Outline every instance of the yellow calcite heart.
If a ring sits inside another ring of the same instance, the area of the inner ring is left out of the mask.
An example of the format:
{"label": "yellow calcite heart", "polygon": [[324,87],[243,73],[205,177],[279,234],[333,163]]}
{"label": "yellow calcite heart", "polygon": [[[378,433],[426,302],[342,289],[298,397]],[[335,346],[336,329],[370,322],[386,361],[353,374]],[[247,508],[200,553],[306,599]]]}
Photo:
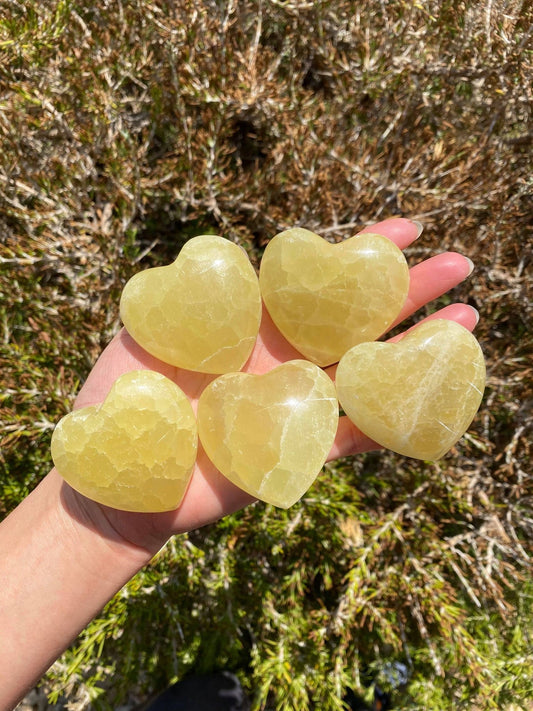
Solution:
{"label": "yellow calcite heart", "polygon": [[190,403],[180,388],[161,374],[145,370],[128,372],[116,381],[103,404],[84,408],[65,416],[58,424],[53,434],[51,446],[52,456],[58,472],[76,490],[97,502],[122,510],[142,512],[157,512],[173,510],[180,504],[189,482],[197,452],[197,430],[195,417]]}
{"label": "yellow calcite heart", "polygon": [[485,385],[485,366],[483,354],[475,337],[465,328],[452,321],[437,319],[422,323],[397,343],[366,343],[354,347],[339,362],[336,377],[336,386],[341,407],[356,426],[365,434],[383,446],[403,455],[420,459],[436,460],[443,456],[460,438],[468,428],[480,405]]}
{"label": "yellow calcite heart", "polygon": [[387,330],[398,315],[407,296],[409,284],[409,272],[404,256],[395,244],[381,235],[361,234],[338,244],[331,244],[313,232],[298,227],[278,234],[270,241],[263,255],[260,271],[260,283],[263,299],[273,321],[288,341],[301,353],[316,364],[323,366],[338,362],[347,350],[360,343],[374,340]]}
{"label": "yellow calcite heart", "polygon": [[257,276],[244,250],[226,239],[213,235],[201,235],[188,241],[173,264],[146,270],[135,275],[129,280],[123,291],[120,304],[120,314],[126,329],[143,348],[164,362],[193,371],[217,374],[240,370],[252,351],[259,328],[261,313],[261,298]]}
{"label": "yellow calcite heart", "polygon": [[197,416],[200,440],[213,464],[232,482],[255,497],[286,509],[297,501],[312,484],[325,462],[334,440],[338,422],[338,404],[334,385],[328,376],[316,366],[306,361],[296,360],[284,364],[263,375],[238,373],[223,375],[211,383],[200,397]]}

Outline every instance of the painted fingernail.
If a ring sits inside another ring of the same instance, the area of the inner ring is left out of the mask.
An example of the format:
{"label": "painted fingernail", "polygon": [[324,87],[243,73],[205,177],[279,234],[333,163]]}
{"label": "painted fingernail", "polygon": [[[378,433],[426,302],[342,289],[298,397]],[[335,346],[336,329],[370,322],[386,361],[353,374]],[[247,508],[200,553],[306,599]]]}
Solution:
{"label": "painted fingernail", "polygon": [[420,221],[416,220],[411,220],[412,223],[416,226],[417,230],[417,234],[416,239],[418,239],[422,233],[424,228],[423,224]]}
{"label": "painted fingernail", "polygon": [[473,261],[470,258],[466,257],[465,258],[469,265],[469,270],[467,274],[467,276],[470,276],[473,271],[475,266]]}
{"label": "painted fingernail", "polygon": [[472,306],[468,305],[469,307],[474,313],[476,320],[475,325],[477,325],[478,324],[480,319],[480,315],[478,310]]}

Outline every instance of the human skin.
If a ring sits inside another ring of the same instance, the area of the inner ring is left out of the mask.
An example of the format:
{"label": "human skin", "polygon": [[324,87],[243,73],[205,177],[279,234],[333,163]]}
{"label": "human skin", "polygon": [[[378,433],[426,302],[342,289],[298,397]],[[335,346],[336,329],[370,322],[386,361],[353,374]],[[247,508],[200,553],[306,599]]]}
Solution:
{"label": "human skin", "polygon": [[[36,488],[0,525],[0,711],[11,709],[120,588],[147,563],[171,536],[203,526],[251,503],[253,499],[224,478],[210,462],[200,447],[191,483],[179,508],[171,512],[148,514],[119,511],[91,501],[69,487],[53,469]],[[183,371],[157,360],[141,349],[123,329],[104,350],[76,399],[75,408],[101,403],[116,379],[129,370],[146,368],[160,372],[177,383],[190,399],[194,409],[203,390],[215,376]],[[411,268],[409,294],[395,326],[429,302],[453,288],[471,273],[471,261],[456,253],[441,253]],[[301,357],[277,330],[265,311],[256,345],[243,371],[251,373],[264,373],[284,362]],[[341,417],[329,460],[380,448],[345,418]],[[418,236],[417,224],[405,219],[392,219],[368,227],[362,231],[384,234],[402,249],[409,246]],[[464,304],[451,304],[428,318],[450,318],[472,331],[478,321],[477,311]],[[324,369],[333,379],[336,366]]]}

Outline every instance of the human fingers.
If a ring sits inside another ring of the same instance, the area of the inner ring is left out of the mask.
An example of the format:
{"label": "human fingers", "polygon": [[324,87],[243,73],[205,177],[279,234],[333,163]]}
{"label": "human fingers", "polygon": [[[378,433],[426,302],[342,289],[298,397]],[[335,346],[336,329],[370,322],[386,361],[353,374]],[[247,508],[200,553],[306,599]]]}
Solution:
{"label": "human fingers", "polygon": [[473,267],[471,260],[456,252],[446,252],[432,257],[411,268],[409,273],[410,279],[409,291],[405,302],[398,316],[390,328],[392,328],[414,313],[423,306],[454,288],[471,274]]}
{"label": "human fingers", "polygon": [[[466,304],[460,303],[456,303],[445,307],[428,316],[410,328],[385,341],[388,343],[394,343],[399,341],[408,333],[422,323],[435,319],[443,319],[455,321],[469,330],[473,331],[479,320],[479,314],[476,309]],[[338,364],[335,364],[324,369],[324,370],[334,381]]]}
{"label": "human fingers", "polygon": [[470,331],[473,331],[479,320],[479,314],[477,310],[469,305],[460,303],[454,303],[439,310],[418,322],[418,323],[405,331],[388,340],[387,342],[393,343],[398,341],[415,328],[424,322],[436,319],[444,319],[454,321],[463,326]]}
{"label": "human fingers", "polygon": [[361,230],[358,234],[365,233],[380,234],[386,237],[395,243],[400,249],[404,249],[414,242],[420,235],[423,229],[421,223],[404,218],[389,218],[389,219],[367,226]]}
{"label": "human fingers", "polygon": [[174,374],[174,368],[157,360],[137,345],[125,329],[121,329],[106,347],[91,370],[75,401],[75,409],[98,404],[104,400],[114,382],[122,375],[133,370],[142,369],[157,370],[168,377],[172,378]]}
{"label": "human fingers", "polygon": [[115,381],[122,375],[130,371],[146,369],[159,372],[175,382],[190,399],[194,409],[196,405],[196,401],[205,387],[215,376],[177,368],[158,359],[147,352],[138,344],[134,340],[125,329],[121,329],[104,350],[95,364],[75,401],[75,409],[100,403],[104,400]]}
{"label": "human fingers", "polygon": [[[400,313],[391,328],[398,324],[426,304],[442,295],[459,284],[471,274],[474,266],[470,259],[454,252],[447,252],[433,256],[410,269],[410,285],[408,295]],[[419,237],[422,231],[421,223],[404,218],[391,218],[363,228],[360,233],[376,233],[384,235],[392,241],[401,249],[406,248]]]}

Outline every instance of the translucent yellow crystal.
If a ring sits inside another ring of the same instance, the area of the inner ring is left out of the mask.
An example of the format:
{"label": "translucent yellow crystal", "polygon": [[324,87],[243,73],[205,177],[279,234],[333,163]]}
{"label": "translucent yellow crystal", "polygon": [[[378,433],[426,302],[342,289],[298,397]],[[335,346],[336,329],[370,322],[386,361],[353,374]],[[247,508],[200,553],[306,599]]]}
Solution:
{"label": "translucent yellow crystal", "polygon": [[485,385],[485,365],[482,351],[475,337],[465,328],[452,321],[438,319],[423,323],[397,343],[368,343],[355,346],[341,360],[337,368],[336,384],[339,401],[346,414],[361,431],[386,448],[414,458],[435,460],[443,456],[460,438],[468,428],[480,405]]}
{"label": "translucent yellow crystal", "polygon": [[235,484],[252,495],[282,508],[287,508],[297,501],[312,484],[325,462],[334,440],[338,422],[338,406],[334,385],[327,375],[316,366],[308,362],[297,360],[282,365],[263,375],[253,375],[241,373],[223,375],[208,386],[200,398],[198,408],[198,423],[200,439],[210,459],[221,472]]}
{"label": "translucent yellow crystal", "polygon": [[201,372],[217,374],[240,370],[252,351],[258,331],[261,317],[261,298],[257,276],[244,250],[224,238],[213,235],[202,235],[188,241],[173,264],[146,270],[133,276],[123,290],[120,305],[120,314],[126,329],[145,350],[163,361],[182,368]]}
{"label": "translucent yellow crystal", "polygon": [[301,353],[318,365],[325,366],[339,361],[346,351],[362,342],[375,340],[389,327],[399,314],[407,295],[409,283],[408,267],[401,251],[388,239],[380,235],[366,234],[355,236],[338,244],[331,244],[313,232],[298,227],[276,235],[267,246],[261,262],[260,283],[263,300],[273,320],[288,341]]}
{"label": "translucent yellow crystal", "polygon": [[158,512],[172,510],[180,504],[189,482],[197,452],[197,427],[192,407],[183,392],[171,381],[158,373],[144,370],[127,373],[116,381],[103,404],[78,410],[64,417],[58,424],[53,434],[51,447],[54,463],[61,476],[76,490],[99,503],[123,510],[142,512]]}

